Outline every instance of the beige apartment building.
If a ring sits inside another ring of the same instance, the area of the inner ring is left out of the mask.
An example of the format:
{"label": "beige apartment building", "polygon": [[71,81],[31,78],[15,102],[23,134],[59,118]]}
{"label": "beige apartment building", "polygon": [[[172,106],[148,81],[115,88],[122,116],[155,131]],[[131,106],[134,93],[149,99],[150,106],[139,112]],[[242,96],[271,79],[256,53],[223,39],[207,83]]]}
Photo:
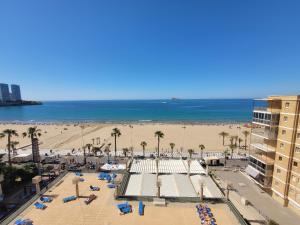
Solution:
{"label": "beige apartment building", "polygon": [[265,190],[272,195],[272,197],[281,203],[285,206],[295,209],[300,213],[300,117],[300,95],[296,96],[271,96],[265,99],[258,99],[254,100],[252,127],[251,136],[249,164],[246,169],[247,173],[256,180],[259,185]]}

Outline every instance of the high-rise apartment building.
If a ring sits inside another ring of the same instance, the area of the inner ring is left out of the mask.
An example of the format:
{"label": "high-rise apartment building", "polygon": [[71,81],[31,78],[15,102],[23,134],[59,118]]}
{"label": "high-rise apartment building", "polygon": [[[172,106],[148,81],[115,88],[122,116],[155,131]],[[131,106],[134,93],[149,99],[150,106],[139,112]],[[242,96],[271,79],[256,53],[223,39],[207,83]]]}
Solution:
{"label": "high-rise apartment building", "polygon": [[10,101],[10,97],[9,88],[8,84],[0,83],[0,102],[5,102]]}
{"label": "high-rise apartment building", "polygon": [[286,206],[300,210],[300,121],[299,117],[300,111],[300,95],[296,96],[271,96],[265,99],[260,99],[254,100],[254,104],[252,125],[249,163],[246,172],[257,181],[260,186],[272,195],[274,199]]}
{"label": "high-rise apartment building", "polygon": [[11,100],[14,101],[20,101],[22,100],[21,95],[20,86],[15,84],[11,84]]}

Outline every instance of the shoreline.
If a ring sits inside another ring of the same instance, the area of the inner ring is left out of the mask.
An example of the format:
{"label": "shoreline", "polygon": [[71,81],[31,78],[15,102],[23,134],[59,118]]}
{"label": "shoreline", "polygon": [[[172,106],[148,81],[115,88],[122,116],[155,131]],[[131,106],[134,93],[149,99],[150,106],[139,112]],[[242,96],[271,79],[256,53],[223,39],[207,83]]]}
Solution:
{"label": "shoreline", "polygon": [[14,125],[83,125],[81,124],[101,125],[105,124],[106,125],[129,125],[134,124],[139,125],[143,124],[148,125],[155,125],[159,124],[164,125],[174,125],[178,124],[183,125],[226,125],[247,124],[251,124],[251,121],[210,121],[157,121],[153,121],[155,120],[147,121],[143,120],[139,121],[35,121],[37,122],[31,121],[1,121],[0,119],[0,124],[5,125],[13,124]]}

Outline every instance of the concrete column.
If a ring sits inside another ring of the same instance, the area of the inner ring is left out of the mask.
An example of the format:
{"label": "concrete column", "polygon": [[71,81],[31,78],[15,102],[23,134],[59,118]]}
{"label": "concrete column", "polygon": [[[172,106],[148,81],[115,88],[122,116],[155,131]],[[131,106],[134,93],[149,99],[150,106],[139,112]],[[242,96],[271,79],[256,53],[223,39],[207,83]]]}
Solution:
{"label": "concrete column", "polygon": [[40,187],[39,183],[41,182],[41,176],[36,176],[32,178],[32,183],[35,185],[36,189],[36,193],[39,194],[40,192]]}
{"label": "concrete column", "polygon": [[73,184],[75,184],[75,186],[76,196],[79,197],[79,187],[78,183],[80,182],[80,178],[79,177],[75,177],[73,180]]}
{"label": "concrete column", "polygon": [[200,180],[200,202],[203,202],[204,195],[204,191],[203,190],[204,186],[202,182]]}

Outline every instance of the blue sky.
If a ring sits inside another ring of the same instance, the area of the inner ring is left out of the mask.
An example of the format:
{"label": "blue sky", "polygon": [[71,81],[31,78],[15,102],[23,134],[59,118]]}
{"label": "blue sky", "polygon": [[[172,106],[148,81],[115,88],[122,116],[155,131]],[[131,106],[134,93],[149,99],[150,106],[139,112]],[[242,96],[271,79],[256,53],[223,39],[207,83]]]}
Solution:
{"label": "blue sky", "polygon": [[259,97],[274,94],[300,94],[300,1],[254,0],[192,0],[188,1],[176,0],[169,1],[163,0],[50,0],[46,1],[34,0],[19,1],[13,0],[0,0],[0,82],[17,83],[22,86],[23,97],[27,99],[53,100],[80,99],[145,99],[178,97],[183,98],[236,98]]}

